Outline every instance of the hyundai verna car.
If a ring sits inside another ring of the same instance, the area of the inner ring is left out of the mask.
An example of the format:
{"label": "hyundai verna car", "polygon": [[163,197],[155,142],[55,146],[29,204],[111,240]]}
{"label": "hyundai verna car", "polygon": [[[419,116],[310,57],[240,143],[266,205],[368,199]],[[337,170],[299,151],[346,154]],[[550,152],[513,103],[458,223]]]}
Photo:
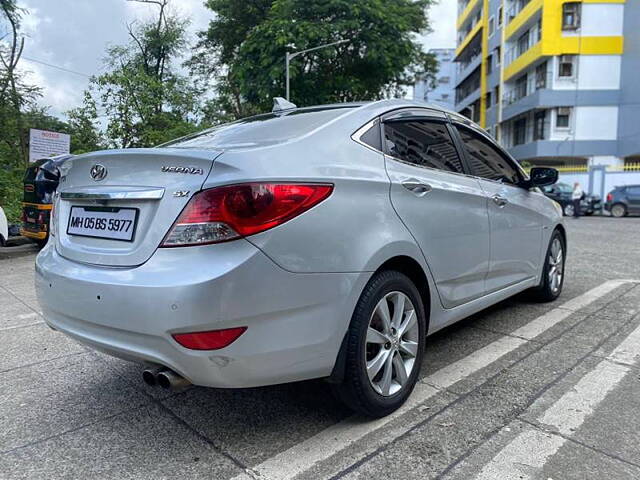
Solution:
{"label": "hyundai verna car", "polygon": [[54,209],[50,241],[36,259],[37,292],[48,325],[98,350],[147,365],[143,379],[167,387],[190,384],[237,389],[324,377],[347,405],[369,416],[384,416],[399,407],[411,393],[420,371],[427,335],[515,294],[529,289],[540,301],[552,301],[562,292],[566,242],[561,209],[537,188],[557,181],[557,171],[545,168],[532,169],[530,176],[482,130],[459,115],[401,99],[368,103],[285,109],[224,125],[151,149],[107,150],[79,156],[66,163]]}

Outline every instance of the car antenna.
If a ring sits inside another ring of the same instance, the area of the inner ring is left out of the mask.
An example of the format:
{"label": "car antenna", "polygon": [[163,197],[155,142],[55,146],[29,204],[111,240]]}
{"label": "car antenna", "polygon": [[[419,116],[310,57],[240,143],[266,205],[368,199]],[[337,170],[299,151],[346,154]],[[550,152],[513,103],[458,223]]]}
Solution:
{"label": "car antenna", "polygon": [[273,105],[272,112],[276,112],[298,108],[295,104],[289,101],[282,97],[273,97]]}

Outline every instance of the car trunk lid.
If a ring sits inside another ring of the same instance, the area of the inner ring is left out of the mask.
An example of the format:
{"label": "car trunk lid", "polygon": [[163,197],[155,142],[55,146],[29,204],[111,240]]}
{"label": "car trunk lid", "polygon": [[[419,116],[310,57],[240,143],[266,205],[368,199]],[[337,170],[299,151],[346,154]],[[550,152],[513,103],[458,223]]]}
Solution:
{"label": "car trunk lid", "polygon": [[57,226],[56,247],[61,255],[71,260],[92,264],[117,267],[137,266],[147,261],[158,247],[175,220],[194,193],[200,190],[211,169],[214,160],[222,152],[209,150],[148,149],[128,149],[97,152],[77,157],[64,165],[59,190],[59,197],[55,214]]}

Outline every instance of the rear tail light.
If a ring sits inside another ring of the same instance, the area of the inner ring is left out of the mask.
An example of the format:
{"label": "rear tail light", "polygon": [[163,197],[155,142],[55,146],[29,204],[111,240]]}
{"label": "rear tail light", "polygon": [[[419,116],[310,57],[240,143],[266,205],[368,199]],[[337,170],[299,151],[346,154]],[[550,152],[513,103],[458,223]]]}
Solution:
{"label": "rear tail light", "polygon": [[611,203],[613,200],[613,195],[610,193],[608,193],[606,199],[607,202]]}
{"label": "rear tail light", "polygon": [[333,184],[296,184],[248,183],[214,188],[202,191],[193,196],[163,241],[162,247],[201,245],[222,242],[262,232],[281,224],[303,213],[327,198],[333,190]]}
{"label": "rear tail light", "polygon": [[235,328],[191,333],[173,334],[173,338],[181,345],[186,348],[194,350],[215,350],[223,348],[231,344],[247,330],[247,327],[237,327]]}

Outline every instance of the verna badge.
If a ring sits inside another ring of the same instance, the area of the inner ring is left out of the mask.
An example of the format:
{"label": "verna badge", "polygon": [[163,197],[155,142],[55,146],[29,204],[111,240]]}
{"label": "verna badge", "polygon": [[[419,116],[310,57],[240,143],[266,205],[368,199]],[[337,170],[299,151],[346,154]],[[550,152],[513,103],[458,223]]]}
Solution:
{"label": "verna badge", "polygon": [[106,167],[100,164],[96,164],[91,168],[90,173],[91,178],[95,181],[100,181],[106,178],[108,172],[107,171]]}
{"label": "verna badge", "polygon": [[165,173],[180,173],[184,174],[203,175],[205,171],[201,168],[194,167],[174,166],[162,166],[161,171]]}

